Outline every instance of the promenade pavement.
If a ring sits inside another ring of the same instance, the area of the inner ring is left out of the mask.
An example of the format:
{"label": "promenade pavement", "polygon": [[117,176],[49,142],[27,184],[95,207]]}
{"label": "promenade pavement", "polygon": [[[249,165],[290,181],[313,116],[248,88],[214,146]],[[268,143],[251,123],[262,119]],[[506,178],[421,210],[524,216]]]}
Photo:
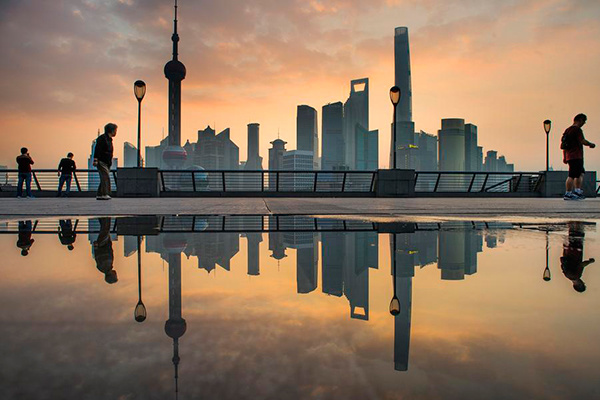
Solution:
{"label": "promenade pavement", "polygon": [[32,199],[0,198],[0,219],[11,219],[18,216],[32,216],[41,217],[48,216],[151,215],[155,214],[166,215],[180,214],[213,215],[259,215],[277,214],[300,215],[359,216],[381,219],[396,219],[408,217],[480,218],[526,217],[589,220],[600,219],[600,198],[581,201],[565,201],[561,199],[533,198],[339,198],[148,198],[141,199],[115,198],[109,201],[99,201],[92,198],[42,198]]}

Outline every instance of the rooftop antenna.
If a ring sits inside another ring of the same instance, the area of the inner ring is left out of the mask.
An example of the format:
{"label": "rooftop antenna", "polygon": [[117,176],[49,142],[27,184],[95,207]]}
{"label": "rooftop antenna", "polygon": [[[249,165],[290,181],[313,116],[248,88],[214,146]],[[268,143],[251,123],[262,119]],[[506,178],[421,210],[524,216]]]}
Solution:
{"label": "rooftop antenna", "polygon": [[280,139],[280,129],[278,126],[278,139]]}

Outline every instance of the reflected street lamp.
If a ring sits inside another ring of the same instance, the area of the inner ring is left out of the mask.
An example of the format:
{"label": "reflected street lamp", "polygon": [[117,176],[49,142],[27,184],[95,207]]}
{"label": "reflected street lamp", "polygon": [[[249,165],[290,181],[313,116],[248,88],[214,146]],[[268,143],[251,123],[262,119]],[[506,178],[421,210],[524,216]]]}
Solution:
{"label": "reflected street lamp", "polygon": [[393,116],[393,169],[397,169],[397,163],[396,161],[397,157],[396,155],[397,151],[397,147],[396,118],[396,114],[397,106],[400,100],[401,96],[401,91],[399,87],[393,86],[390,90],[390,99],[394,107]]}
{"label": "reflected street lamp", "polygon": [[146,86],[145,82],[141,80],[137,80],[134,84],[134,92],[135,96],[138,101],[138,126],[137,149],[137,168],[141,167],[141,147],[140,149],[141,143],[141,103],[146,91]]}
{"label": "reflected street lamp", "polygon": [[140,322],[144,322],[147,316],[146,308],[142,301],[141,273],[141,236],[137,236],[137,245],[138,267],[138,289],[139,299],[137,304],[135,308],[134,315],[135,321]]}
{"label": "reflected street lamp", "polygon": [[551,279],[551,273],[549,267],[549,233],[547,228],[546,230],[546,265],[545,269],[543,273],[543,280],[546,281],[550,281]]}
{"label": "reflected street lamp", "polygon": [[546,139],[547,144],[546,149],[546,172],[550,171],[549,170],[549,135],[551,128],[551,120],[546,119],[543,124],[546,135],[547,141]]}
{"label": "reflected street lamp", "polygon": [[393,269],[392,267],[393,279],[393,296],[390,303],[389,309],[391,316],[396,316],[400,314],[401,308],[399,300],[397,296],[396,289],[397,285],[396,284],[396,250],[397,252],[396,245],[396,234],[392,233],[393,244],[392,261]]}

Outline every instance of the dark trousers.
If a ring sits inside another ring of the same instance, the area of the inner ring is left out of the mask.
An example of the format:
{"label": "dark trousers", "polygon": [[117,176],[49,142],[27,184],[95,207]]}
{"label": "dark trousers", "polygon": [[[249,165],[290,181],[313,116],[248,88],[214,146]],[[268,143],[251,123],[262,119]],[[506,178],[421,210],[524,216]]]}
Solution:
{"label": "dark trousers", "polygon": [[61,195],[63,185],[66,183],[66,188],[65,193],[67,196],[70,192],[70,188],[72,179],[72,175],[70,174],[66,174],[62,173],[59,179],[58,194],[59,195]]}
{"label": "dark trousers", "polygon": [[21,197],[23,195],[22,190],[23,182],[25,182],[26,186],[26,190],[27,196],[32,197],[31,187],[32,173],[30,172],[19,172],[18,177],[17,197]]}
{"label": "dark trousers", "polygon": [[97,192],[97,197],[109,195],[110,197],[111,191],[110,174],[110,170],[108,165],[102,162],[98,161],[97,169],[98,169],[100,179],[100,183]]}

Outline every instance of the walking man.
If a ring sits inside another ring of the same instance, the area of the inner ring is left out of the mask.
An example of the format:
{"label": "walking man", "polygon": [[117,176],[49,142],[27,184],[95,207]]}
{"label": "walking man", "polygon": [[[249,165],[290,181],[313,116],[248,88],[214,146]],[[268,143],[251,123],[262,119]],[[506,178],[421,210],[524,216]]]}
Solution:
{"label": "walking man", "polygon": [[28,152],[27,148],[23,147],[21,150],[21,154],[16,159],[18,166],[18,178],[17,197],[19,198],[23,197],[22,187],[24,181],[26,185],[26,192],[28,198],[34,198],[31,191],[31,186],[32,172],[31,165],[35,164]]}
{"label": "walking man", "polygon": [[107,123],[104,128],[104,134],[99,136],[97,139],[94,151],[93,165],[97,167],[99,173],[100,181],[96,199],[99,200],[111,200],[110,168],[112,163],[113,153],[113,139],[117,133],[117,125],[113,123]]}
{"label": "walking man", "polygon": [[569,165],[569,170],[568,177],[566,181],[566,192],[564,196],[564,200],[581,200],[585,198],[581,189],[583,181],[584,170],[583,149],[584,145],[595,149],[595,144],[590,142],[585,139],[581,128],[587,122],[587,116],[584,114],[577,114],[574,119],[573,125],[566,129],[561,140],[561,149],[563,149],[563,162]]}
{"label": "walking man", "polygon": [[[73,159],[73,153],[69,152],[66,158],[63,158],[60,162],[58,168],[59,183],[57,197],[61,197],[61,193],[65,198],[70,194],[70,188],[71,184],[72,176],[76,169],[76,165]],[[66,182],[66,189],[64,195],[62,192],[62,187]]]}

